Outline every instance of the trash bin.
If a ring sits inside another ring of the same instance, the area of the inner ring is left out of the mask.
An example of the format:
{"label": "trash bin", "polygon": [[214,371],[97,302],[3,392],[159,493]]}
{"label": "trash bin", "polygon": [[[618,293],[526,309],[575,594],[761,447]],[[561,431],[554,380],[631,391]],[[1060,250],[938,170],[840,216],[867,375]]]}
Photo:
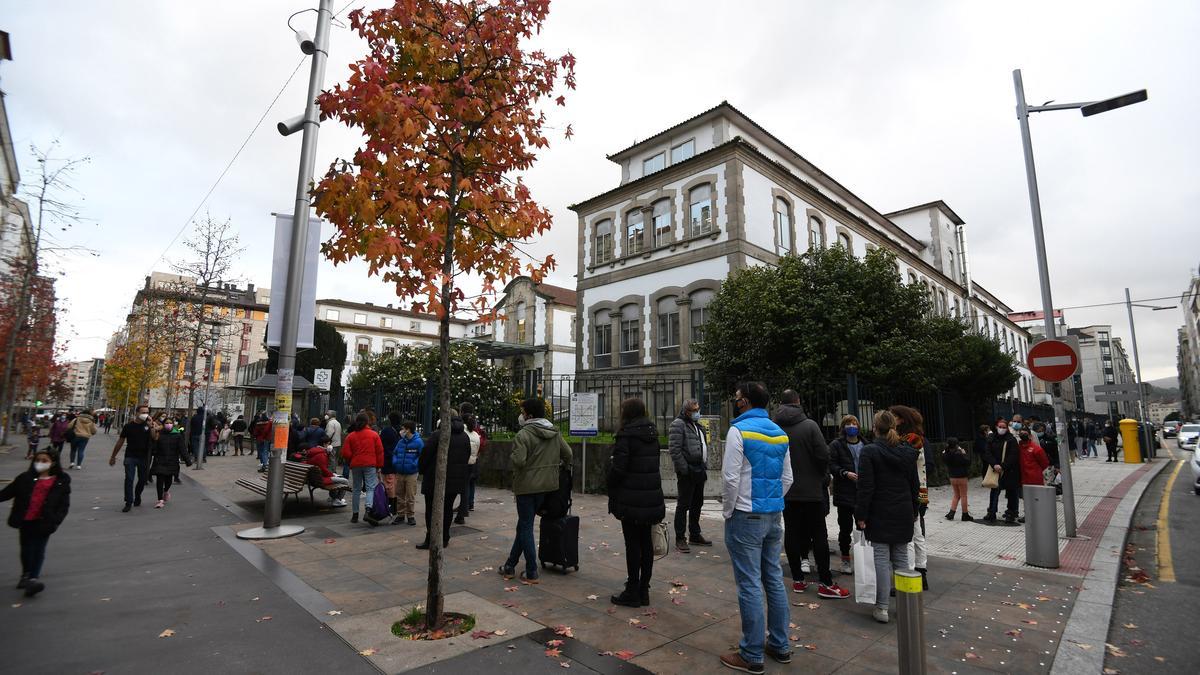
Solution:
{"label": "trash bin", "polygon": [[1023,491],[1025,518],[1026,564],[1044,568],[1059,568],[1059,562],[1057,505],[1055,488],[1047,486],[1025,485]]}

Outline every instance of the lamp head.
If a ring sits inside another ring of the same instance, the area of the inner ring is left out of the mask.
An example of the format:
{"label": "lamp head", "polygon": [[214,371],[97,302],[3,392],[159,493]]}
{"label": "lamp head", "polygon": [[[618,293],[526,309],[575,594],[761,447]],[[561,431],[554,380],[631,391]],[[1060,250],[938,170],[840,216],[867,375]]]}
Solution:
{"label": "lamp head", "polygon": [[295,38],[302,52],[306,55],[312,55],[316,50],[316,46],[314,41],[307,31],[301,30],[295,31]]}
{"label": "lamp head", "polygon": [[298,115],[277,123],[277,129],[280,134],[285,137],[295,133],[303,128],[304,119],[304,115]]}

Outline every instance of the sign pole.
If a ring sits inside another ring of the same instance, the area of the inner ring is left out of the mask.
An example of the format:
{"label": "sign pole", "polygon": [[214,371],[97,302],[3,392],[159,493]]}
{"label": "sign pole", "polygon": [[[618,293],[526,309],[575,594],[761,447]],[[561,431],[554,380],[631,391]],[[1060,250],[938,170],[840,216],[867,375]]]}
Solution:
{"label": "sign pole", "polygon": [[569,412],[569,435],[582,438],[581,477],[581,493],[586,494],[587,448],[587,438],[598,435],[599,393],[581,392],[571,393]]}

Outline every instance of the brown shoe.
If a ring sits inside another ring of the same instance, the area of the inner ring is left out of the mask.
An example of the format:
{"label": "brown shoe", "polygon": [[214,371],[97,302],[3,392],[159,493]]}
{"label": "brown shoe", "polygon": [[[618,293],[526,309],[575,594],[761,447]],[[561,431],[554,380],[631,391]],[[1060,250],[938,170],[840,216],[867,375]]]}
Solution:
{"label": "brown shoe", "polygon": [[734,651],[723,655],[720,658],[722,665],[731,669],[754,674],[760,674],[766,671],[763,663],[753,664],[745,661],[738,651]]}
{"label": "brown shoe", "polygon": [[682,538],[677,538],[675,546],[678,551],[686,554],[691,552],[691,550],[686,539]]}

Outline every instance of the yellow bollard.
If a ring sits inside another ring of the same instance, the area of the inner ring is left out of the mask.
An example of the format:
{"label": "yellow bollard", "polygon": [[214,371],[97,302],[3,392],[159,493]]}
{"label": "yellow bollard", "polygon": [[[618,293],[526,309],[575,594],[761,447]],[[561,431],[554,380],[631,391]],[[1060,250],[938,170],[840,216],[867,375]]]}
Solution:
{"label": "yellow bollard", "polygon": [[1125,463],[1135,463],[1140,464],[1142,461],[1140,447],[1138,437],[1138,423],[1132,419],[1122,419],[1118,424],[1123,439],[1124,449],[1124,459]]}

